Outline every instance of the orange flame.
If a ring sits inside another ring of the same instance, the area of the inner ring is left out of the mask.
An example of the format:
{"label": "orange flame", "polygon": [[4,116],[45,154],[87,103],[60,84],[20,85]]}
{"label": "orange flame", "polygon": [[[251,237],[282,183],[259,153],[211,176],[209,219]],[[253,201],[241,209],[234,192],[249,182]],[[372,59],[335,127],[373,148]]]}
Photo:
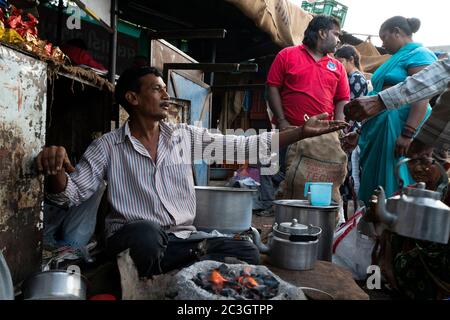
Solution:
{"label": "orange flame", "polygon": [[238,278],[238,282],[247,287],[247,288],[251,288],[259,285],[257,281],[252,277],[249,275],[245,275]]}
{"label": "orange flame", "polygon": [[222,276],[218,270],[213,270],[210,277],[210,282],[218,286],[223,286],[224,283],[227,282],[227,279],[226,279]]}

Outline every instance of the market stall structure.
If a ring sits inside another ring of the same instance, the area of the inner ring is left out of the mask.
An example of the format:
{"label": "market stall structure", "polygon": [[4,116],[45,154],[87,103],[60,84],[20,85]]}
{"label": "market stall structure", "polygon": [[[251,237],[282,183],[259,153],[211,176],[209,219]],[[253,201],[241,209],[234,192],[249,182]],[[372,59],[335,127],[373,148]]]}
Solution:
{"label": "market stall structure", "polygon": [[[82,30],[68,28],[64,21],[70,17],[70,7],[64,7],[63,1],[43,2],[38,6],[40,23],[47,40],[42,40],[36,36],[20,39],[10,32],[2,38],[1,51],[3,69],[1,89],[7,99],[0,103],[1,149],[2,199],[0,221],[0,247],[9,265],[16,288],[19,292],[22,281],[42,267],[42,204],[44,193],[43,177],[38,176],[32,161],[43,145],[64,145],[75,164],[93,139],[119,126],[127,118],[112,98],[113,86],[118,73],[142,55],[144,62],[157,67],[164,74],[170,95],[177,99],[179,108],[175,112],[173,121],[181,121],[193,124],[198,120],[207,128],[270,128],[264,96],[265,75],[276,52],[283,47],[300,43],[303,31],[313,16],[288,2],[219,0],[207,1],[166,1],[149,5],[146,1],[131,1],[104,1],[104,7],[89,1],[75,1],[88,13],[82,20]],[[67,66],[66,59],[51,42],[59,45],[72,38],[82,38],[96,60],[109,67],[107,73],[80,66]],[[196,185],[208,185],[210,178],[209,166],[200,162],[195,169]],[[99,243],[101,238],[101,225],[108,206],[104,200],[98,215]],[[243,99],[250,99],[246,105]]]}

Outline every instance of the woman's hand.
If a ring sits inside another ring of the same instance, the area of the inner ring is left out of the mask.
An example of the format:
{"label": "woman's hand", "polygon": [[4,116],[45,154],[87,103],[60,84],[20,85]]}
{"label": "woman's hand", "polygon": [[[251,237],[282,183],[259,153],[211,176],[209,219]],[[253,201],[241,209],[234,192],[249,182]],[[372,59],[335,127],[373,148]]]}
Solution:
{"label": "woman's hand", "polygon": [[401,135],[397,138],[395,150],[395,156],[398,157],[405,156],[408,149],[412,141],[412,139],[405,137]]}

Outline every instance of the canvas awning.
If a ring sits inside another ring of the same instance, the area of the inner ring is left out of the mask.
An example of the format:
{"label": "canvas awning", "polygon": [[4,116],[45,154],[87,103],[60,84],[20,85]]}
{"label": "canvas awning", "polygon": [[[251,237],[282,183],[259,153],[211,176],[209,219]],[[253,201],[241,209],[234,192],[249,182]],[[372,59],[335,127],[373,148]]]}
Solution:
{"label": "canvas awning", "polygon": [[303,39],[304,32],[310,21],[312,20],[313,16],[296,5],[286,0],[225,0],[231,3],[241,10],[246,16],[253,20],[257,27],[269,34],[272,40],[278,45],[282,47],[297,45],[301,43]]}
{"label": "canvas awning", "polygon": [[372,73],[381,65],[388,59],[392,56],[388,54],[381,54],[373,44],[369,41],[365,41],[354,47],[360,52],[361,58],[361,63],[364,71],[368,73]]}

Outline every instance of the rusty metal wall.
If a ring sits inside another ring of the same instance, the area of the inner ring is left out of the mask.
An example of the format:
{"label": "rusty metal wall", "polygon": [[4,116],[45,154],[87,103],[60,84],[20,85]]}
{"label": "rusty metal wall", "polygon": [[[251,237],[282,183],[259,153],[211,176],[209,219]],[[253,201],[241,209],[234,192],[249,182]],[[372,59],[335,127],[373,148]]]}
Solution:
{"label": "rusty metal wall", "polygon": [[45,128],[47,84],[47,65],[43,62],[4,46],[0,45],[0,216],[0,249],[4,255],[12,274],[14,285],[18,284],[32,273],[40,270],[42,251],[42,219],[43,179],[35,173],[34,159],[45,143]]}

